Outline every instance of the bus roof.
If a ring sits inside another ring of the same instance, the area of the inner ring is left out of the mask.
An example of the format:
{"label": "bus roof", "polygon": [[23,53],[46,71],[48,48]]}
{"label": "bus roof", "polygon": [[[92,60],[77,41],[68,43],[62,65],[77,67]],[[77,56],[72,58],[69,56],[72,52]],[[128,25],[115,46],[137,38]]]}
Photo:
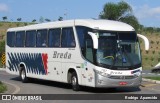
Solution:
{"label": "bus roof", "polygon": [[8,31],[19,31],[28,30],[43,29],[55,28],[64,27],[70,27],[75,25],[76,26],[84,26],[94,29],[104,30],[113,31],[134,31],[134,28],[131,26],[125,23],[119,22],[120,21],[105,20],[99,19],[101,20],[89,19],[77,19],[75,20],[68,20],[60,21],[50,22],[37,24],[25,26],[24,27],[20,27],[12,28],[8,29]]}

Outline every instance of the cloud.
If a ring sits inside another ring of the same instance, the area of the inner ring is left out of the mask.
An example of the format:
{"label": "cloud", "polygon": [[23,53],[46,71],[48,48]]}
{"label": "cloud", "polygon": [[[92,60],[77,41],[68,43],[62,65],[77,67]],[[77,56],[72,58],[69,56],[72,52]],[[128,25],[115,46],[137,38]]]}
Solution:
{"label": "cloud", "polygon": [[9,10],[8,6],[5,4],[4,3],[0,3],[0,12],[8,12]]}
{"label": "cloud", "polygon": [[135,8],[134,12],[137,18],[142,19],[151,18],[155,18],[160,19],[160,7],[149,7],[148,5],[144,5],[141,7],[136,7],[136,10]]}

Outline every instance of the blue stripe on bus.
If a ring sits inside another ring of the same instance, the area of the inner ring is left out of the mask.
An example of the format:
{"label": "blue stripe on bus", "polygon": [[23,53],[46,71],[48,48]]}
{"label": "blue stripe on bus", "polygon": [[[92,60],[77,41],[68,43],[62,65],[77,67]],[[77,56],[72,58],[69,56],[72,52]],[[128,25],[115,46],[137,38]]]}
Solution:
{"label": "blue stripe on bus", "polygon": [[29,73],[41,75],[46,75],[47,73],[44,67],[42,56],[42,54],[40,53],[8,53],[9,61],[8,59],[9,69],[11,71],[18,71],[18,66],[20,62],[24,62],[26,66],[26,72]]}

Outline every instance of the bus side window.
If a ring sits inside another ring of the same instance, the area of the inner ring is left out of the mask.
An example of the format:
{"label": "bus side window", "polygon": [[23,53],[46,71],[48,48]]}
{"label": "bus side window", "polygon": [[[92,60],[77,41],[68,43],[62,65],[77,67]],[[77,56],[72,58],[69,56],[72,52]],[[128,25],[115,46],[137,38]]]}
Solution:
{"label": "bus side window", "polygon": [[34,30],[32,31],[27,31],[26,34],[26,42],[25,43],[26,47],[34,47],[35,45],[36,35],[36,31]]}
{"label": "bus side window", "polygon": [[47,30],[39,30],[37,31],[36,42],[36,46],[39,47],[46,47],[47,45]]}
{"label": "bus side window", "polygon": [[14,47],[15,43],[15,32],[7,32],[7,45],[11,47]]}
{"label": "bus side window", "polygon": [[48,39],[48,47],[59,47],[60,45],[60,39],[61,29],[60,28],[58,29],[51,29],[49,30]]}
{"label": "bus side window", "polygon": [[62,31],[62,41],[61,46],[64,47],[75,47],[76,45],[74,35],[73,28],[69,27],[70,28],[63,28]]}
{"label": "bus side window", "polygon": [[25,32],[23,31],[19,31],[21,32],[16,32],[16,42],[15,46],[18,47],[24,47],[24,42]]}

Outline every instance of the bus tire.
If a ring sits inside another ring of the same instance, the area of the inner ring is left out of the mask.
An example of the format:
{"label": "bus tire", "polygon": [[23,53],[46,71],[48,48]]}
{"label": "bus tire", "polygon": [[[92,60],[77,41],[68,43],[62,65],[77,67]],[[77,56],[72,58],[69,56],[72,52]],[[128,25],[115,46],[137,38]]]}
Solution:
{"label": "bus tire", "polygon": [[27,78],[25,69],[23,69],[25,68],[21,69],[20,74],[21,81],[24,83],[28,82],[28,78]]}
{"label": "bus tire", "polygon": [[71,78],[71,82],[72,88],[74,91],[78,91],[80,88],[78,82],[78,78],[76,72],[73,72]]}

